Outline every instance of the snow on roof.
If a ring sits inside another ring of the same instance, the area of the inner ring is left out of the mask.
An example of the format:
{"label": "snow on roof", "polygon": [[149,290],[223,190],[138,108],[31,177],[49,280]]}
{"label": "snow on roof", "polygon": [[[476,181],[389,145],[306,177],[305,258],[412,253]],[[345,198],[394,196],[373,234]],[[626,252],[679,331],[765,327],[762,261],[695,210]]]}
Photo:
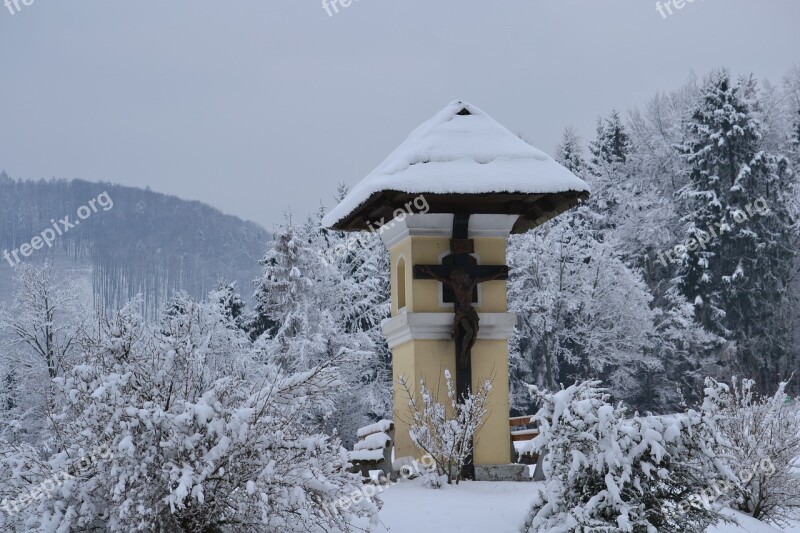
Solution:
{"label": "snow on roof", "polygon": [[481,110],[465,102],[457,100],[415,129],[401,145],[371,173],[354,187],[342,202],[331,210],[321,221],[324,226],[329,227],[343,220],[369,200],[371,196],[382,191],[399,191],[411,194],[452,194],[510,193],[537,194],[589,191],[589,186],[546,154],[524,142]]}

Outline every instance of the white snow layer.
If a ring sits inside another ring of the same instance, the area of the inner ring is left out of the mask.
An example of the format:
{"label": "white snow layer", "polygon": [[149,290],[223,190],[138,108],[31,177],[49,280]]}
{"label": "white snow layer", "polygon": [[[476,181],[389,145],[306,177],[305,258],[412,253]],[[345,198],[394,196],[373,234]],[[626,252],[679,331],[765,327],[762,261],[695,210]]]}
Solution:
{"label": "white snow layer", "polygon": [[367,436],[355,444],[354,450],[382,450],[388,447],[391,443],[391,438],[385,433],[375,433]]}
{"label": "white snow layer", "polygon": [[[380,512],[380,526],[374,529],[375,533],[398,532],[435,531],[442,533],[519,533],[532,503],[543,484],[534,482],[464,482],[456,486],[443,486],[439,491],[424,487],[422,478],[410,481],[403,481],[389,488],[380,495],[385,504]],[[706,533],[777,533],[781,531],[765,523],[731,510],[725,510],[725,514],[736,520],[739,524],[723,523],[710,527]],[[785,533],[800,533],[800,529],[788,528]],[[368,524],[364,521],[360,521],[355,524],[366,529]]]}
{"label": "white snow layer", "polygon": [[366,426],[361,428],[357,432],[357,437],[360,439],[374,433],[384,433],[392,429],[393,421],[389,420],[380,420],[380,421]]}
{"label": "white snow layer", "polygon": [[356,461],[380,461],[384,460],[384,451],[380,449],[376,450],[357,450],[348,452],[348,457],[351,462]]}
{"label": "white snow layer", "polygon": [[[518,193],[533,194],[556,193],[571,191],[589,191],[589,186],[546,154],[524,142],[481,110],[465,102],[453,101],[443,110],[414,130],[404,142],[376,169],[354,187],[342,202],[331,210],[322,220],[323,226],[331,226],[348,216],[378,191],[394,190],[413,194],[462,193]],[[465,107],[471,115],[457,115]]]}

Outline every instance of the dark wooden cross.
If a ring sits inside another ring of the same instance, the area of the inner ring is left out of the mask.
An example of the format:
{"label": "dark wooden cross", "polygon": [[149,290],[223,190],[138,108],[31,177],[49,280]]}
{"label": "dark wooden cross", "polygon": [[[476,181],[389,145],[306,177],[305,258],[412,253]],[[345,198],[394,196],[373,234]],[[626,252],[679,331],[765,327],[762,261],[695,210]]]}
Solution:
{"label": "dark wooden cross", "polygon": [[[477,340],[479,328],[479,317],[473,306],[477,286],[481,283],[496,280],[508,280],[508,267],[504,265],[494,266],[476,265],[470,254],[474,252],[474,241],[468,238],[470,214],[455,214],[451,244],[450,264],[434,265],[414,265],[414,279],[439,281],[452,295],[454,306],[454,322],[452,332],[456,353],[456,386],[459,403],[470,393],[472,378],[472,350]],[[470,455],[463,473],[465,478],[474,479],[474,466]]]}

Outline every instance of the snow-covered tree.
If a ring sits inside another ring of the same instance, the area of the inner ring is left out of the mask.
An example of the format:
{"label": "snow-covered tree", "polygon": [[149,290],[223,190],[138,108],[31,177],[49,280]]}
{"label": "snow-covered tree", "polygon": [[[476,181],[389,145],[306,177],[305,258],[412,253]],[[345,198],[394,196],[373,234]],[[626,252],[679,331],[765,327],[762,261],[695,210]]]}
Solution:
{"label": "snow-covered tree", "polygon": [[264,276],[258,280],[254,297],[256,319],[250,322],[266,327],[256,342],[268,359],[294,371],[301,371],[333,359],[344,383],[334,410],[320,417],[320,423],[330,429],[336,429],[348,445],[354,439],[358,428],[377,419],[385,417],[389,408],[388,349],[380,332],[380,322],[388,313],[388,269],[384,255],[378,252],[378,243],[371,240],[372,249],[364,249],[361,243],[350,246],[343,245],[343,235],[321,229],[318,218],[311,218],[303,225],[296,225],[290,220],[275,237],[263,260]]}
{"label": "snow-covered tree", "polygon": [[334,288],[325,285],[327,276],[311,245],[310,238],[304,227],[295,225],[289,217],[283,229],[275,234],[273,242],[261,262],[265,273],[257,282],[254,298],[259,324],[272,324],[258,338],[257,343],[267,354],[273,354],[279,364],[288,370],[304,370],[320,362],[339,356],[342,347],[331,309],[325,306],[327,292]]}
{"label": "snow-covered tree", "polygon": [[490,380],[486,380],[478,390],[470,392],[462,398],[458,397],[455,384],[449,371],[445,369],[444,374],[447,390],[448,404],[439,403],[424,382],[420,382],[419,392],[415,395],[410,385],[404,377],[399,378],[399,384],[404,393],[412,419],[408,421],[410,438],[419,449],[433,458],[439,475],[446,476],[448,484],[458,484],[462,478],[464,466],[473,452],[475,442],[488,414],[486,406],[492,385]]}
{"label": "snow-covered tree", "polygon": [[607,119],[598,119],[597,126],[597,137],[595,141],[591,143],[592,163],[596,168],[601,168],[610,165],[622,164],[626,162],[631,148],[629,136],[618,112],[615,109]]}
{"label": "snow-covered tree", "polygon": [[[390,272],[389,255],[377,233],[347,233],[316,228],[317,248],[324,249],[325,262],[333,269],[329,273],[329,283],[333,286],[332,296],[328,304],[345,333],[353,338],[369,356],[358,369],[358,396],[353,400],[362,404],[368,417],[375,420],[387,417],[392,408],[391,392],[392,388],[391,354],[382,330],[382,322],[390,316],[391,305]],[[340,186],[338,198],[343,199],[348,190]]]}
{"label": "snow-covered tree", "polygon": [[786,316],[792,302],[786,291],[796,253],[796,213],[791,204],[795,191],[788,160],[763,151],[763,127],[755,117],[755,86],[749,77],[735,82],[727,71],[721,70],[713,74],[706,84],[690,119],[685,126],[686,139],[679,149],[687,164],[688,183],[678,193],[684,209],[684,232],[687,243],[680,255],[679,286],[688,299],[695,304],[697,316],[707,329],[731,341],[730,351],[735,355],[728,368],[735,373],[757,370],[757,383],[763,388],[788,375],[795,366]]}
{"label": "snow-covered tree", "polygon": [[[715,372],[716,363],[712,351],[720,342],[720,338],[705,330],[695,318],[694,307],[675,287],[671,287],[653,304],[655,316],[654,355],[662,366],[658,371],[639,374],[641,390],[647,392],[634,403],[639,409],[657,412],[675,412],[684,401],[697,402],[702,397],[705,377]],[[647,397],[652,398],[652,402],[646,401]]]}
{"label": "snow-covered tree", "polygon": [[[220,306],[186,301],[180,306],[187,312],[165,318],[165,333],[149,328],[130,306],[102,324],[99,335],[87,347],[86,361],[54,380],[62,410],[52,421],[59,441],[58,451],[43,462],[24,450],[2,449],[0,468],[11,475],[0,482],[0,494],[25,493],[67,472],[40,497],[10,503],[17,512],[0,517],[0,525],[7,529],[31,531],[220,531],[292,531],[322,529],[348,531],[353,517],[374,517],[377,505],[367,497],[340,514],[326,513],[326,504],[359,489],[359,477],[348,473],[347,455],[336,439],[317,432],[308,417],[314,407],[331,401],[340,385],[333,361],[298,373],[290,373],[252,353],[246,345],[230,346],[226,357],[218,357],[217,348],[230,340]],[[77,468],[85,456],[95,457],[85,468]]]}
{"label": "snow-covered tree", "polygon": [[[622,179],[613,185],[622,208],[612,211],[602,210],[620,243],[620,255],[629,264],[640,268],[657,301],[668,288],[667,280],[672,277],[673,265],[663,265],[658,259],[658,253],[673,246],[681,240],[682,230],[674,198],[675,192],[684,185],[687,178],[680,174],[685,164],[673,147],[683,139],[682,125],[689,113],[690,107],[696,100],[698,90],[694,78],[674,92],[657,95],[648,102],[644,108],[631,111],[627,127],[630,134],[631,150],[627,159]],[[591,205],[602,205],[603,200],[601,195]]]}
{"label": "snow-covered tree", "polygon": [[590,376],[607,379],[615,384],[614,393],[620,398],[631,399],[641,391],[634,378],[643,368],[658,369],[659,363],[653,356],[652,338],[655,334],[655,315],[649,306],[651,297],[641,278],[617,257],[614,242],[602,231],[592,227],[591,212],[582,208],[578,213],[565,215],[548,226],[511,239],[509,246],[510,279],[509,284],[509,306],[519,317],[519,323],[512,345],[511,361],[513,370],[514,406],[524,409],[531,404],[523,383],[534,383],[545,388],[556,388],[558,384]]}
{"label": "snow-covered tree", "polygon": [[246,321],[245,309],[246,305],[238,291],[236,282],[232,282],[220,281],[217,286],[209,295],[209,301],[218,303],[222,307],[226,320],[234,327],[241,329],[245,329],[245,319]]}
{"label": "snow-covered tree", "polygon": [[8,341],[0,350],[0,373],[3,379],[5,406],[0,406],[0,437],[26,440],[39,445],[45,444],[50,440],[44,432],[44,422],[52,413],[54,407],[51,380],[64,374],[75,362],[80,349],[79,345],[87,315],[77,293],[68,281],[56,278],[50,263],[40,267],[23,263],[16,270],[14,296],[11,305],[0,307],[0,334],[4,334]]}
{"label": "snow-covered tree", "polygon": [[796,145],[800,145],[800,110],[798,110],[797,113],[798,116],[795,118],[794,125],[792,133],[792,142]]}
{"label": "snow-covered tree", "polygon": [[249,349],[251,345],[245,333],[235,325],[227,309],[218,302],[216,290],[209,294],[209,302],[197,302],[184,292],[175,293],[165,307],[160,320],[160,342],[170,347],[171,350],[189,353],[201,352],[204,359],[203,366],[205,373],[194,376],[195,386],[202,387],[217,374],[226,370],[231,363],[231,358]]}
{"label": "snow-covered tree", "polygon": [[583,153],[583,148],[579,136],[574,128],[568,126],[563,133],[561,142],[556,149],[555,160],[577,176],[582,177],[587,173],[588,169]]}
{"label": "snow-covered tree", "polygon": [[607,119],[599,118],[597,122],[596,139],[590,143],[589,149],[591,154],[589,182],[592,188],[592,203],[607,211],[609,215],[613,215],[628,208],[625,201],[630,184],[630,176],[627,164],[630,155],[631,147],[630,137],[619,113],[615,109]]}
{"label": "snow-covered tree", "polygon": [[690,410],[681,417],[650,417],[630,416],[623,406],[610,404],[607,391],[600,388],[598,381],[585,381],[551,393],[532,386],[531,393],[542,407],[535,416],[541,434],[528,444],[525,451],[544,454],[543,469],[547,481],[534,504],[526,523],[527,531],[577,532],[588,531],[612,531],[657,533],[686,531],[701,532],[719,519],[716,512],[701,506],[682,505],[689,497],[704,489],[715,475],[729,477],[733,474],[719,462],[715,450],[721,443],[710,401],[703,404],[709,408],[698,411]]}

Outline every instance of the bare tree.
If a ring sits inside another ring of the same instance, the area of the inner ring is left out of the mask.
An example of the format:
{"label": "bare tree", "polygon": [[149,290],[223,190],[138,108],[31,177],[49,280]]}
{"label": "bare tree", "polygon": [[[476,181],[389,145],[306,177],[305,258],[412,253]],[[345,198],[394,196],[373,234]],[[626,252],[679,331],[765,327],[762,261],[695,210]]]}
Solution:
{"label": "bare tree", "polygon": [[436,402],[434,396],[426,386],[424,381],[420,381],[419,402],[411,390],[407,381],[404,377],[399,378],[399,383],[406,396],[413,420],[409,421],[411,439],[418,448],[434,458],[439,475],[447,475],[448,484],[459,483],[463,467],[472,453],[476,436],[483,425],[488,412],[486,405],[492,386],[491,380],[486,380],[483,386],[476,392],[471,392],[463,398],[458,398],[455,385],[449,371],[445,370],[449,406]]}
{"label": "bare tree", "polygon": [[53,409],[52,380],[64,374],[72,365],[79,352],[79,342],[87,317],[77,292],[66,280],[57,280],[49,263],[41,267],[23,264],[18,267],[15,279],[15,294],[11,305],[0,307],[0,331],[7,340],[0,351],[0,367],[5,388],[6,405],[2,406],[8,422],[4,430],[18,434],[38,425]]}

